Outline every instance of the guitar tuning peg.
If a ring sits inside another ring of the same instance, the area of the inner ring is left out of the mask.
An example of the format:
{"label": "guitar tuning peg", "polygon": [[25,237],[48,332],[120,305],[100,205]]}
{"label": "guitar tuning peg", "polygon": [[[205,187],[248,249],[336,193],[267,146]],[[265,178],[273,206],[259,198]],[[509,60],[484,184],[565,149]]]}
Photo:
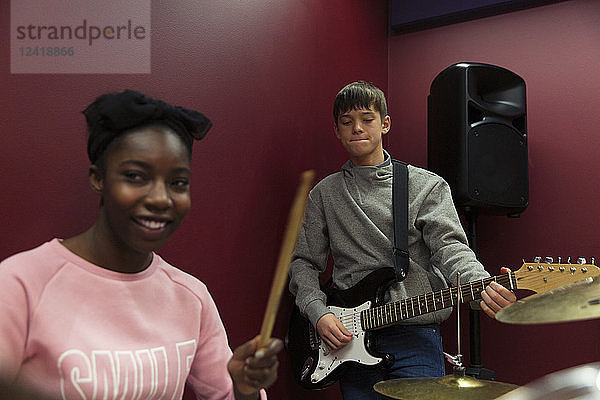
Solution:
{"label": "guitar tuning peg", "polygon": [[561,263],[561,259],[563,259],[559,256],[557,260],[557,263],[560,264]]}
{"label": "guitar tuning peg", "polygon": [[534,263],[540,263],[542,259],[541,256],[538,256],[534,257]]}
{"label": "guitar tuning peg", "polygon": [[545,258],[545,263],[553,263],[554,261],[553,257],[549,256],[548,256],[546,257]]}
{"label": "guitar tuning peg", "polygon": [[595,265],[595,257],[591,257],[591,259],[590,263],[593,265]]}
{"label": "guitar tuning peg", "polygon": [[577,259],[577,263],[580,264],[586,264],[587,262],[585,258],[584,257],[580,257]]}

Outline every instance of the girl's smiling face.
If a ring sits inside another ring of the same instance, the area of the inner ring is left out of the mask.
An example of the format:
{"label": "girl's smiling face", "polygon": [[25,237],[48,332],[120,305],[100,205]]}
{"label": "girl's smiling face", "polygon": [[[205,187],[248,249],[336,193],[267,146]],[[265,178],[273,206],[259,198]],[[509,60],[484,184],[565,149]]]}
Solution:
{"label": "girl's smiling face", "polygon": [[109,145],[104,156],[104,168],[91,167],[90,181],[93,188],[101,194],[102,204],[100,215],[101,237],[126,254],[147,254],[160,248],[181,223],[191,206],[190,189],[191,172],[188,151],[181,138],[170,129],[163,126],[147,126],[125,133]]}

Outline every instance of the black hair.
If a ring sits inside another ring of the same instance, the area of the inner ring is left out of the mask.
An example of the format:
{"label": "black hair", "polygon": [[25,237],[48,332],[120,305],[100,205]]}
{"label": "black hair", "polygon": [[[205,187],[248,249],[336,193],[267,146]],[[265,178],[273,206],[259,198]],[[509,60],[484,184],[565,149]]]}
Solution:
{"label": "black hair", "polygon": [[126,131],[152,126],[161,126],[169,128],[181,138],[185,145],[191,158],[193,140],[201,140],[206,134],[212,125],[211,121],[200,112],[177,106],[173,106],[160,100],[153,99],[141,93],[131,90],[126,90],[120,93],[109,93],[101,95],[83,111],[86,119],[89,134],[87,148],[88,157],[93,164],[104,170],[104,154],[109,145]]}

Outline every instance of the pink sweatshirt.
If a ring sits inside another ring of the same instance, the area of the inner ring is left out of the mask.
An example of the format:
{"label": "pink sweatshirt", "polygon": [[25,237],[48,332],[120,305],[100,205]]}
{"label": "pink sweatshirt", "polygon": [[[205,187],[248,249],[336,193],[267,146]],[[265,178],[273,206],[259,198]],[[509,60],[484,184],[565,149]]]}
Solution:
{"label": "pink sweatshirt", "polygon": [[[192,276],[170,265],[155,254],[151,266],[138,274],[125,274],[103,269],[75,255],[55,239],[36,248],[13,256],[0,263],[0,371],[10,380],[15,379],[41,392],[61,399],[181,399],[186,381],[190,384],[199,399],[234,399],[232,383],[226,365],[232,354],[223,325],[214,302],[204,284]],[[260,398],[267,398],[263,390]]]}

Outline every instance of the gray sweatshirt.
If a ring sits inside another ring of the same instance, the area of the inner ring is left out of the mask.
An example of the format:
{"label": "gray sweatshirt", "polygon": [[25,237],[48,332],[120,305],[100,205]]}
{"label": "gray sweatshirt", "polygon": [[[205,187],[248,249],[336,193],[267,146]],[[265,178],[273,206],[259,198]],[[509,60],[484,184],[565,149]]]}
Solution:
{"label": "gray sweatshirt", "polygon": [[[296,302],[301,312],[315,325],[319,318],[328,312],[325,294],[320,290],[319,275],[326,269],[330,253],[333,259],[333,280],[336,288],[345,289],[352,287],[372,271],[384,267],[393,267],[392,166],[390,155],[385,150],[385,161],[377,166],[355,166],[348,160],[340,171],[324,178],[310,191],[304,218],[290,267],[290,290],[296,297]],[[462,284],[489,276],[468,245],[466,236],[453,203],[449,186],[442,178],[429,171],[409,165],[408,202],[408,244],[410,264],[408,274],[404,281],[394,283],[389,290],[387,301],[393,301],[414,296],[449,287],[447,282],[454,284],[460,271]],[[402,323],[409,324],[440,323],[451,315],[452,309],[448,308],[408,319]]]}

